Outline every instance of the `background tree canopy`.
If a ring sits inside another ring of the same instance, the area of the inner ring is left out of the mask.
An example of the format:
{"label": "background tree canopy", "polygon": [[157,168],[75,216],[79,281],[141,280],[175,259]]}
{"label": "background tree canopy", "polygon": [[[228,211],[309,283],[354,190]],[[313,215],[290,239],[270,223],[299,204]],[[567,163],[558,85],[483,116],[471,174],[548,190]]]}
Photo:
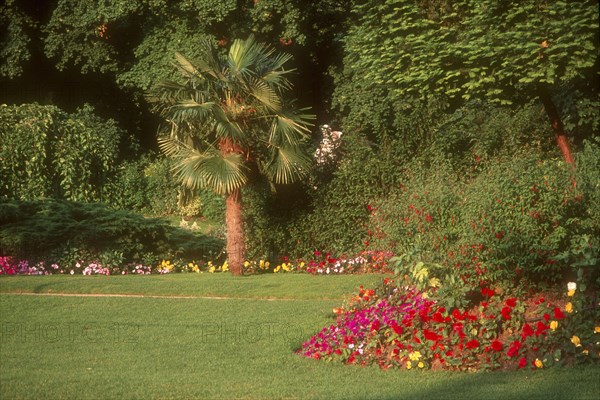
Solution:
{"label": "background tree canopy", "polygon": [[[600,119],[598,1],[518,0],[327,0],[308,2],[297,0],[103,0],[58,0],[54,1],[6,0],[0,9],[0,103],[7,103],[0,114],[3,139],[0,150],[3,159],[15,151],[29,158],[27,143],[43,147],[44,139],[28,135],[28,124],[49,137],[48,151],[34,163],[14,159],[2,166],[3,197],[34,198],[39,183],[39,196],[107,200],[114,206],[152,213],[170,213],[182,208],[169,161],[156,158],[159,117],[152,113],[145,94],[159,81],[177,79],[172,65],[176,51],[192,60],[201,55],[201,42],[208,41],[223,55],[235,40],[255,35],[256,39],[293,56],[295,73],[289,77],[300,106],[311,106],[317,126],[326,123],[344,131],[336,163],[314,169],[310,177],[300,184],[272,187],[259,180],[244,192],[248,248],[261,255],[302,252],[333,243],[336,251],[357,250],[375,241],[373,205],[387,198],[402,196],[395,191],[457,179],[457,188],[476,180],[485,170],[493,177],[500,165],[526,165],[509,160],[529,155],[537,161],[561,156],[552,138],[557,138],[564,161],[583,160],[577,168],[578,187],[594,192],[594,155]],[[102,147],[101,175],[88,175],[72,161],[82,156],[82,151],[114,137],[111,146]],[[585,206],[570,221],[588,220],[598,208]],[[67,165],[74,180],[71,184],[57,169]],[[558,229],[556,247],[565,246],[567,234]],[[572,230],[576,236],[598,228],[592,223],[586,228]],[[58,149],[74,153],[55,160]],[[450,207],[450,201],[440,194],[441,207]],[[585,192],[581,199],[597,199],[596,194]],[[387,231],[404,233],[403,226],[394,226]],[[208,205],[220,199],[203,195]],[[73,144],[79,139],[88,143],[80,148]],[[445,177],[432,183],[432,173]],[[321,139],[315,126],[312,141]],[[27,176],[32,187],[22,184]]]}

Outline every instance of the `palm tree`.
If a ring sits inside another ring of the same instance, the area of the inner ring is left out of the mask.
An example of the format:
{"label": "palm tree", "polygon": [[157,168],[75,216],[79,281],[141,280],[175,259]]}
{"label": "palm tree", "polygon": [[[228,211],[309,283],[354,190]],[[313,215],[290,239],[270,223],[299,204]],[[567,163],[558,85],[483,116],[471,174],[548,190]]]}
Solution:
{"label": "palm tree", "polygon": [[231,272],[235,275],[242,275],[245,251],[242,212],[241,188],[248,182],[251,171],[258,171],[275,184],[287,184],[304,177],[311,164],[311,159],[304,149],[304,144],[309,137],[311,122],[314,118],[306,109],[292,110],[293,102],[283,97],[292,88],[287,76],[294,70],[285,68],[285,64],[292,58],[289,54],[276,53],[274,49],[257,42],[252,35],[247,40],[235,40],[226,55],[220,54],[210,42],[202,43],[201,56],[193,61],[176,52],[176,66],[182,78],[179,82],[163,80],[152,92],[151,100],[165,120],[167,129],[159,139],[160,150],[175,160],[174,172],[181,184],[190,189],[207,188],[226,197],[226,253]]}

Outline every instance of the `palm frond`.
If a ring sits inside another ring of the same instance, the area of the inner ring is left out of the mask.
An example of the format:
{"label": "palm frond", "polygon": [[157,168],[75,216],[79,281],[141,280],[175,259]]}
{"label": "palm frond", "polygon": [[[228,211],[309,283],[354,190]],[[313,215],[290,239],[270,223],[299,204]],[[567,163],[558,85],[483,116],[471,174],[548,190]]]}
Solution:
{"label": "palm frond", "polygon": [[278,113],[281,109],[281,101],[280,97],[273,89],[268,83],[260,79],[254,78],[250,78],[249,81],[250,92],[253,97],[266,107],[273,112]]}
{"label": "palm frond", "polygon": [[285,90],[289,90],[292,86],[286,75],[287,75],[294,70],[267,70],[261,78],[261,79],[272,87],[276,87]]}
{"label": "palm frond", "polygon": [[246,184],[247,180],[242,156],[236,153],[232,153],[224,156],[218,153],[203,153],[197,152],[177,162],[174,168],[182,184],[191,189],[203,188],[207,188],[219,194],[226,194],[230,193]]}
{"label": "palm frond", "polygon": [[196,124],[211,120],[213,116],[213,111],[216,106],[214,102],[209,102],[199,103],[192,99],[186,99],[170,107],[171,119],[177,123],[192,122],[192,120]]}
{"label": "palm frond", "polygon": [[159,140],[160,149],[168,156],[175,160],[173,171],[177,179],[181,184],[190,189],[206,188],[214,191],[219,194],[227,194],[243,186],[247,181],[246,172],[243,159],[241,155],[234,153],[223,155],[213,148],[202,152],[173,137],[163,136]]}
{"label": "palm frond", "polygon": [[217,138],[222,139],[229,138],[233,140],[233,141],[242,145],[246,144],[248,138],[247,138],[245,133],[243,129],[237,123],[226,120],[227,121],[220,121],[216,122],[215,129],[216,134]]}
{"label": "palm frond", "polygon": [[245,40],[236,39],[230,48],[227,59],[230,70],[233,76],[241,76],[246,80],[251,74],[250,66],[255,66],[262,59],[263,59],[269,56],[265,52],[265,47],[256,41],[253,35],[251,35]]}
{"label": "palm frond", "polygon": [[180,53],[176,51],[175,56],[177,63],[176,65],[183,75],[190,77],[200,76],[198,69],[186,58]]}
{"label": "palm frond", "polygon": [[277,115],[271,125],[269,136],[269,144],[274,146],[297,145],[309,137],[310,131],[308,127],[312,125],[309,119],[312,119],[312,115],[300,115],[288,114],[286,115]]}
{"label": "palm frond", "polygon": [[274,182],[278,184],[288,184],[298,180],[305,176],[308,172],[312,162],[310,158],[303,152],[299,146],[286,146],[274,148],[271,161],[265,167],[267,176]]}

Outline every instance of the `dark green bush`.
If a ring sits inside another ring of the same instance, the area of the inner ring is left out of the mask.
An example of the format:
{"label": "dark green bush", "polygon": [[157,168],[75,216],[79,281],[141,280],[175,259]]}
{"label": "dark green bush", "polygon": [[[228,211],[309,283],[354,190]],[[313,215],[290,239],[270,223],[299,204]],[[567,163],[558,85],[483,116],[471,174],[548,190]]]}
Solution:
{"label": "dark green bush", "polygon": [[213,221],[222,221],[224,217],[224,198],[206,190],[198,190],[193,197],[190,193],[186,193],[185,200],[182,191],[171,170],[172,165],[170,159],[152,154],[147,154],[136,160],[123,162],[118,168],[117,172],[106,188],[105,201],[113,207],[124,210],[129,210],[155,216],[180,215],[184,216],[194,202],[198,202],[198,209],[193,216],[197,217],[201,216]]}
{"label": "dark green bush", "polygon": [[0,200],[0,252],[4,255],[49,261],[56,261],[73,254],[112,254],[119,257],[124,261],[140,261],[149,257],[154,259],[175,257],[199,259],[219,255],[223,246],[222,241],[203,235],[171,226],[166,221],[155,218],[145,218],[141,215],[125,211],[115,211],[101,204],[89,204],[52,200],[44,200],[23,202]]}
{"label": "dark green bush", "polygon": [[300,186],[282,188],[274,195],[267,187],[261,186],[253,192],[244,194],[247,248],[257,256],[282,255],[293,257],[309,257],[316,250],[337,255],[350,254],[364,250],[368,236],[369,208],[375,200],[389,191],[389,187],[401,173],[398,167],[398,159],[394,157],[394,149],[389,147],[377,148],[363,137],[356,135],[343,135],[339,161],[333,172],[316,170],[311,180]]}

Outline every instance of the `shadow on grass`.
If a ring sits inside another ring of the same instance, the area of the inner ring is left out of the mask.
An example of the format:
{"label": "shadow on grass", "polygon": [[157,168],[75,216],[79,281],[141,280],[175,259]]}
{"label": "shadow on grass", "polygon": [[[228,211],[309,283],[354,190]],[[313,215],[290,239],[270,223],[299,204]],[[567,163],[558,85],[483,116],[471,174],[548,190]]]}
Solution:
{"label": "shadow on grass", "polygon": [[596,400],[600,398],[600,366],[582,368],[566,368],[549,370],[531,371],[475,373],[448,373],[443,375],[444,379],[436,379],[436,374],[431,374],[431,378],[424,386],[409,388],[399,388],[397,395],[376,396],[380,399],[397,399],[401,398],[422,399],[442,399],[446,400],[455,399],[508,399],[545,400],[552,399],[561,400],[565,399],[576,400]]}

